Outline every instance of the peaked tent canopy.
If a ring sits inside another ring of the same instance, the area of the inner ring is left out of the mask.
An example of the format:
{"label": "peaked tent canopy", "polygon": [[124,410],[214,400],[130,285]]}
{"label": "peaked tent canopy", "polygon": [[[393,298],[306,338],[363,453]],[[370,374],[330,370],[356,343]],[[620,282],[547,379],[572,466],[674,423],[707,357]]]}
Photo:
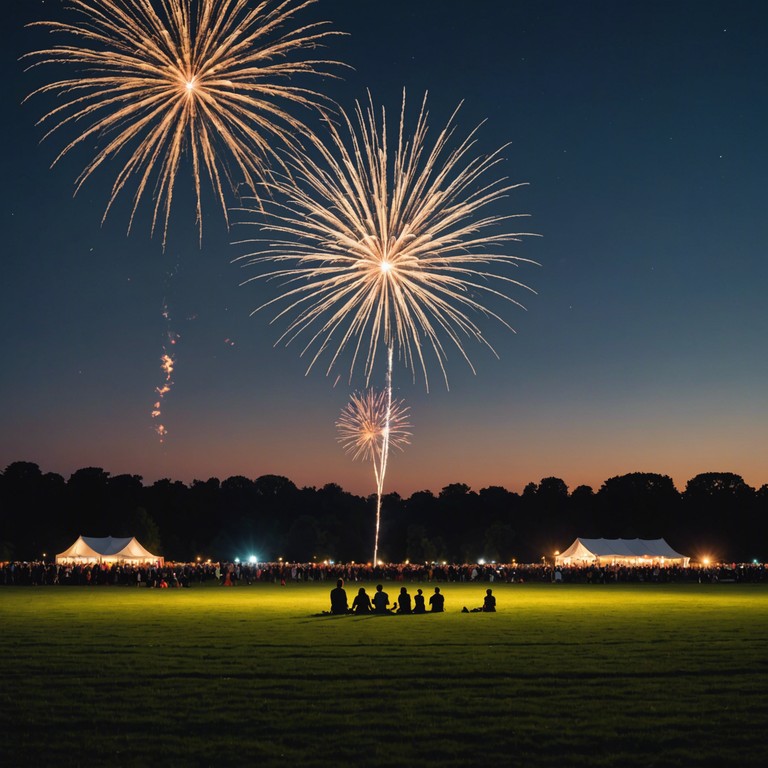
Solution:
{"label": "peaked tent canopy", "polygon": [[577,538],[569,548],[555,557],[555,565],[582,565],[594,563],[603,564],[620,564],[639,565],[653,563],[688,566],[690,558],[673,550],[664,539],[597,539]]}
{"label": "peaked tent canopy", "polygon": [[63,552],[56,555],[56,563],[110,563],[119,562],[142,563],[164,563],[164,558],[151,553],[142,546],[135,537],[89,537],[79,536],[72,546]]}

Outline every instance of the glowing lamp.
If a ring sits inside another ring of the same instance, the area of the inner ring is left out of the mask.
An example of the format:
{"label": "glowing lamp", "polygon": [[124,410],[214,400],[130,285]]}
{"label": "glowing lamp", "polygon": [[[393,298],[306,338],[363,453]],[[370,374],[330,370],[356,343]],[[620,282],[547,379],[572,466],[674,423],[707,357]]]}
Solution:
{"label": "glowing lamp", "polygon": [[254,564],[257,562],[257,559],[255,555],[251,555],[249,558],[249,563]]}

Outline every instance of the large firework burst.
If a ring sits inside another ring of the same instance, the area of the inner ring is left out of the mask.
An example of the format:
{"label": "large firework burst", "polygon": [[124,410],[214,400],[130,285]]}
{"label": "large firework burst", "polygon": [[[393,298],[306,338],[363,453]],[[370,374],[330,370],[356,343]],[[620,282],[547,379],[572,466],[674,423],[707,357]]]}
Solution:
{"label": "large firework burst", "polygon": [[162,228],[164,245],[174,190],[183,157],[189,154],[196,199],[198,227],[202,238],[201,182],[206,175],[227,219],[227,191],[244,184],[255,196],[268,175],[267,163],[276,156],[276,145],[293,145],[295,135],[307,132],[303,122],[285,110],[290,104],[314,108],[324,99],[318,93],[288,83],[292,75],[327,74],[324,62],[306,58],[306,54],[333,33],[324,22],[294,27],[294,16],[316,0],[266,0],[249,9],[249,0],[69,0],[68,5],[78,16],[72,23],[49,21],[36,23],[69,41],[25,55],[34,59],[34,65],[64,65],[76,68],[75,76],[45,85],[30,95],[54,93],[63,101],[39,121],[50,128],[44,138],[66,127],[77,127],[80,133],[62,149],[53,164],[80,144],[96,144],[97,152],[77,178],[76,191],[102,165],[120,155],[123,164],[114,182],[104,216],[108,213],[117,196],[133,178],[136,184],[128,230],[143,196],[153,197],[152,231]]}
{"label": "large firework burst", "polygon": [[477,128],[452,148],[456,111],[431,146],[427,146],[428,114],[424,97],[412,137],[407,136],[404,93],[396,139],[390,145],[384,109],[379,120],[370,95],[366,108],[357,102],[353,117],[341,112],[341,126],[327,119],[328,137],[310,136],[311,150],[290,159],[292,174],[275,180],[272,186],[286,202],[269,209],[267,223],[268,245],[243,257],[250,264],[268,262],[289,264],[250,279],[269,278],[283,282],[281,294],[258,309],[284,303],[275,320],[287,318],[287,327],[280,339],[289,343],[302,334],[306,340],[303,352],[311,355],[310,369],[324,353],[329,354],[328,373],[346,348],[352,348],[351,377],[358,360],[363,357],[366,383],[370,378],[379,345],[395,351],[408,368],[422,373],[428,389],[427,350],[431,350],[446,380],[447,340],[471,366],[464,342],[471,338],[493,349],[472,316],[492,316],[508,327],[508,323],[484,304],[484,298],[500,297],[518,305],[507,290],[526,286],[511,277],[508,269],[528,260],[506,253],[502,247],[528,233],[510,233],[502,226],[517,215],[497,215],[488,209],[519,185],[502,178],[491,178],[503,148],[484,156],[472,156]]}
{"label": "large firework burst", "polygon": [[390,446],[401,450],[410,442],[411,426],[408,421],[409,407],[401,400],[393,400],[392,395],[391,380],[388,376],[386,391],[377,391],[371,388],[362,393],[354,393],[337,422],[338,438],[347,452],[352,454],[353,459],[363,458],[371,461],[373,465],[377,491],[373,564],[377,564],[383,490]]}

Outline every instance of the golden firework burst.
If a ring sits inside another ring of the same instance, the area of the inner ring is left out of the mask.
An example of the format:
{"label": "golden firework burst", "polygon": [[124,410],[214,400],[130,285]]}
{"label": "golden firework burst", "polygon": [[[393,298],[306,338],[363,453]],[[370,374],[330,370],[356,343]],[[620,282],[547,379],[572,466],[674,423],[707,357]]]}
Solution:
{"label": "golden firework burst", "polygon": [[387,390],[377,391],[371,387],[363,392],[353,393],[348,404],[344,407],[336,424],[338,431],[338,440],[354,460],[360,459],[378,462],[383,454],[383,449],[386,439],[391,448],[402,450],[410,443],[411,434],[411,425],[408,420],[410,409],[402,400],[393,400],[389,406]]}
{"label": "golden firework burst", "polygon": [[162,229],[164,246],[179,170],[185,157],[189,156],[196,200],[197,225],[202,239],[202,182],[207,177],[227,221],[228,193],[243,184],[255,196],[269,175],[268,167],[280,144],[294,146],[296,135],[308,133],[305,123],[286,110],[290,105],[317,108],[325,97],[291,82],[296,75],[329,75],[328,66],[337,62],[313,60],[306,55],[335,33],[323,22],[295,26],[293,17],[317,0],[267,0],[250,9],[248,0],[69,0],[68,7],[77,14],[73,22],[45,21],[33,24],[65,37],[68,41],[25,55],[35,61],[30,67],[63,65],[76,68],[76,75],[41,86],[29,96],[53,93],[63,101],[38,122],[49,127],[44,137],[78,127],[80,133],[63,147],[53,164],[80,145],[94,143],[98,149],[76,180],[76,192],[101,165],[120,159],[122,166],[113,184],[104,217],[130,182],[136,182],[128,228],[130,232],[139,202],[148,195],[153,199],[152,230]]}
{"label": "golden firework burst", "polygon": [[289,263],[250,279],[278,279],[282,293],[257,309],[284,304],[274,320],[287,319],[287,327],[279,339],[289,343],[303,334],[307,340],[301,354],[311,354],[310,370],[325,352],[330,355],[329,373],[345,349],[352,348],[350,379],[359,358],[364,358],[365,378],[369,381],[379,345],[394,350],[409,369],[421,371],[428,389],[427,349],[434,354],[447,384],[446,339],[473,369],[464,344],[470,338],[493,349],[472,316],[492,316],[509,328],[509,324],[483,302],[492,295],[520,306],[507,289],[527,287],[510,276],[510,268],[531,260],[508,254],[503,247],[529,233],[508,232],[503,225],[520,214],[495,214],[488,210],[519,185],[490,176],[500,161],[503,147],[490,155],[472,156],[479,126],[451,149],[458,107],[430,147],[427,143],[428,113],[424,96],[412,136],[407,135],[404,93],[395,142],[390,146],[384,109],[379,120],[370,95],[366,108],[357,102],[353,117],[341,111],[341,125],[327,118],[328,137],[310,136],[310,150],[291,157],[291,173],[269,182],[282,202],[269,208],[265,225],[262,212],[246,221],[264,228],[266,244],[240,258],[248,264]]}

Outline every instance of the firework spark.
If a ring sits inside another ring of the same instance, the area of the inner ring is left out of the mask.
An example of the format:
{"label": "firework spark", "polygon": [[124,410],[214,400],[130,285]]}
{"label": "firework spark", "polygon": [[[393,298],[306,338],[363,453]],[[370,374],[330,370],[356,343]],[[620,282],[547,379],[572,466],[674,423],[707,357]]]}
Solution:
{"label": "firework spark", "polygon": [[353,459],[361,458],[372,461],[377,489],[376,518],[373,563],[377,563],[383,489],[384,481],[387,469],[389,449],[394,448],[401,450],[410,442],[411,432],[411,425],[408,421],[409,407],[401,400],[392,400],[391,379],[388,379],[388,387],[383,391],[378,392],[370,388],[363,393],[354,393],[336,424],[338,431],[338,439],[348,453],[352,454]]}
{"label": "firework spark", "polygon": [[166,341],[163,347],[163,353],[160,359],[163,382],[161,386],[154,388],[157,396],[151,412],[152,419],[158,421],[155,425],[155,431],[162,443],[168,432],[167,427],[157,420],[162,419],[162,406],[165,396],[170,392],[173,385],[173,375],[175,364],[175,358],[171,352],[171,348],[176,344],[179,337],[170,327],[171,319],[168,303],[164,303],[162,315],[166,322]]}
{"label": "firework spark", "polygon": [[201,183],[206,175],[227,221],[226,187],[247,186],[255,196],[269,174],[268,167],[278,145],[294,146],[294,135],[308,132],[303,122],[285,111],[287,106],[318,107],[323,98],[319,93],[287,83],[295,75],[330,75],[325,69],[336,62],[307,59],[305,55],[335,33],[327,28],[327,22],[293,26],[294,16],[317,0],[269,0],[249,9],[249,0],[70,0],[69,7],[79,15],[72,23],[49,21],[33,24],[66,36],[67,42],[25,55],[34,59],[32,66],[63,65],[76,67],[75,75],[43,86],[30,95],[55,93],[63,102],[38,121],[49,127],[44,139],[66,127],[83,126],[80,134],[66,145],[53,164],[79,145],[97,143],[97,153],[77,177],[76,190],[102,165],[120,155],[121,168],[113,185],[103,218],[132,178],[137,181],[128,228],[129,232],[141,199],[148,195],[154,199],[152,230],[162,229],[164,246],[172,202],[182,158],[190,155],[200,239],[202,235]]}
{"label": "firework spark", "polygon": [[454,347],[474,371],[464,344],[472,339],[494,350],[471,315],[492,316],[511,329],[507,322],[483,303],[484,298],[500,298],[521,306],[507,291],[527,287],[510,276],[508,268],[530,260],[504,253],[503,246],[530,233],[506,232],[504,225],[520,214],[497,215],[488,210],[519,185],[490,176],[501,159],[502,148],[487,156],[471,156],[479,126],[451,149],[458,107],[431,147],[427,145],[428,117],[425,95],[412,136],[407,137],[404,93],[398,131],[392,146],[388,138],[386,113],[382,108],[380,121],[370,95],[367,108],[358,103],[352,117],[341,111],[341,128],[328,119],[328,138],[310,137],[313,152],[305,152],[290,159],[291,175],[273,180],[272,186],[287,202],[268,207],[265,229],[269,244],[240,258],[251,264],[274,263],[291,265],[262,273],[250,280],[266,278],[282,282],[282,293],[256,310],[284,303],[274,320],[286,320],[288,326],[279,339],[288,343],[303,335],[306,341],[302,353],[311,355],[310,370],[324,353],[330,355],[329,374],[346,348],[353,350],[349,378],[362,358],[367,385],[380,346],[395,352],[408,368],[420,371],[429,389],[427,356],[433,353],[447,385],[447,348]]}
{"label": "firework spark", "polygon": [[[169,393],[173,384],[172,377],[175,361],[171,355],[164,353],[161,358],[161,369],[164,375],[164,380],[162,386],[156,388],[157,398],[152,410],[151,415],[153,419],[158,419],[162,417],[161,407],[165,395]],[[161,444],[168,432],[166,427],[161,423],[158,422],[154,428],[159,437]]]}

